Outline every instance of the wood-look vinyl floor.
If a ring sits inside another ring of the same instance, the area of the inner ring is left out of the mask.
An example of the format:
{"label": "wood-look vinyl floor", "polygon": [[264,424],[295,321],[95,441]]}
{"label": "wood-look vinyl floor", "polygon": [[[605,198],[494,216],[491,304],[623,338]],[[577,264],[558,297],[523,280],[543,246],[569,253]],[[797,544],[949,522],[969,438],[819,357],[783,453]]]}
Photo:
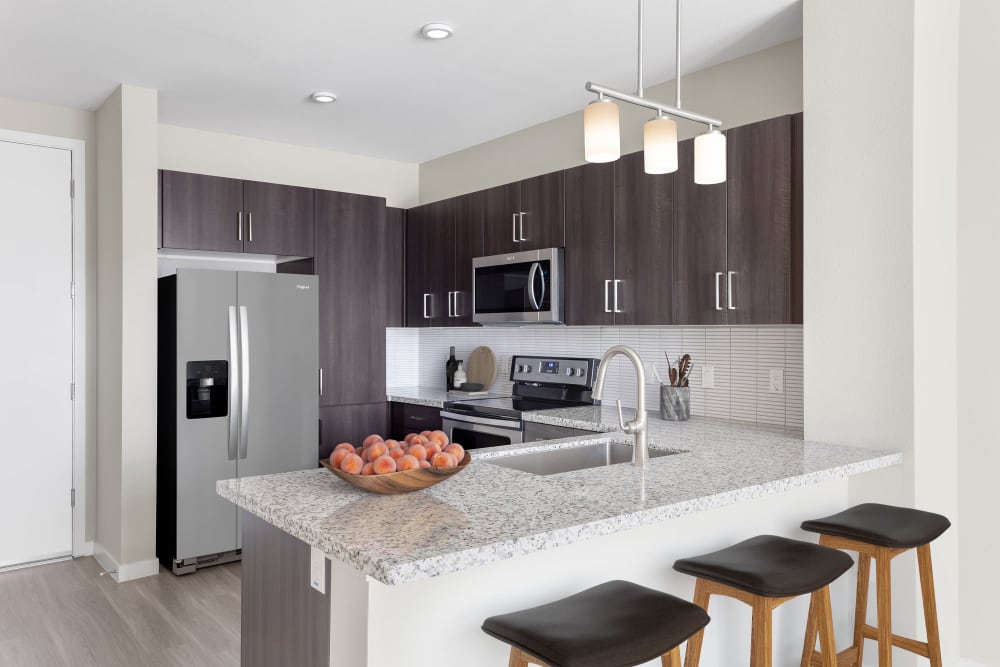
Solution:
{"label": "wood-look vinyl floor", "polygon": [[234,563],[207,568],[180,578],[162,569],[159,575],[120,584],[115,582],[92,557],[0,573],[0,665],[22,667],[238,667],[240,663],[240,563]]}

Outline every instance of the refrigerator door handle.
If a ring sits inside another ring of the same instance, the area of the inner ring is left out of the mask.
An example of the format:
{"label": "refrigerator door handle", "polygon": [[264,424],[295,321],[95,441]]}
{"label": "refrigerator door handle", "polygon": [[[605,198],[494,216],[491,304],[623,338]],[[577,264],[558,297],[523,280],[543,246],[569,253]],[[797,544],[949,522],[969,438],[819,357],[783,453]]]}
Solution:
{"label": "refrigerator door handle", "polygon": [[240,376],[241,394],[239,459],[246,459],[248,451],[249,419],[250,384],[250,366],[249,361],[250,357],[248,327],[247,306],[239,306],[240,324]]}
{"label": "refrigerator door handle", "polygon": [[237,310],[235,306],[229,306],[228,310],[229,332],[229,421],[228,460],[232,461],[236,460],[239,437],[239,412],[238,408],[239,398],[239,363],[238,354],[239,350],[238,337]]}

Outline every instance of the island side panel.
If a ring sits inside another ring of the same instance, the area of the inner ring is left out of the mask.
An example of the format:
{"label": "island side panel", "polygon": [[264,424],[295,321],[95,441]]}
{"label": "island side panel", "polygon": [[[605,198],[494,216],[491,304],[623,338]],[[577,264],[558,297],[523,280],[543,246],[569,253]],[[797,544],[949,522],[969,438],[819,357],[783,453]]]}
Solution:
{"label": "island side panel", "polygon": [[[545,603],[612,579],[624,579],[691,600],[695,580],[672,570],[674,560],[714,550],[758,534],[774,534],[815,542],[816,536],[799,530],[801,520],[838,512],[847,506],[847,480],[836,480],[747,501],[613,534],[432,578],[390,587],[369,579],[367,616],[378,621],[369,631],[366,661],[355,663],[367,667],[463,667],[507,664],[508,647],[480,631],[485,617]],[[701,667],[729,667],[749,664],[751,608],[732,599],[712,598],[709,611],[712,620],[705,637]],[[805,595],[780,607],[774,614],[774,665],[799,664],[809,601]],[[832,595],[839,649],[849,644],[855,582],[852,571],[833,584]],[[646,667],[659,667],[659,659]],[[331,667],[342,667],[334,660]]]}
{"label": "island side panel", "polygon": [[[298,667],[327,667],[330,663],[330,598],[310,587],[310,546],[249,513],[241,510],[242,540],[241,667],[273,667],[277,665],[294,665]],[[330,582],[330,562],[326,561],[327,581]]]}

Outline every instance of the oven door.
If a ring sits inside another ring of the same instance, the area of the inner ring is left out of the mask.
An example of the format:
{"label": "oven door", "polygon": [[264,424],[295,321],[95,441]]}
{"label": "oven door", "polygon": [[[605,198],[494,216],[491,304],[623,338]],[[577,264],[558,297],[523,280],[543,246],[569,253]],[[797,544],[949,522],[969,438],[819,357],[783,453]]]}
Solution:
{"label": "oven door", "polygon": [[520,421],[464,415],[446,411],[442,411],[442,428],[448,436],[450,441],[459,443],[466,449],[476,449],[502,445],[517,444],[523,442],[523,433]]}
{"label": "oven door", "polygon": [[478,323],[507,323],[530,322],[561,323],[563,319],[562,296],[562,270],[563,248],[551,248],[495,256],[474,258],[473,263],[473,320]]}

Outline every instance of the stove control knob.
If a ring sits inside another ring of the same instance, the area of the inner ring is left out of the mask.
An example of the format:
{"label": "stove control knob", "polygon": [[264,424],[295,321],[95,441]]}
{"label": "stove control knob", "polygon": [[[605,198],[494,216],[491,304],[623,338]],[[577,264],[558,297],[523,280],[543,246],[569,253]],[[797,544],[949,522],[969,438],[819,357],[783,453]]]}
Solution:
{"label": "stove control knob", "polygon": [[572,368],[567,368],[565,372],[566,375],[572,377],[574,374],[574,369]]}
{"label": "stove control knob", "polygon": [[583,368],[577,368],[576,371],[576,376],[581,377],[585,376],[585,372]]}
{"label": "stove control knob", "polygon": [[519,364],[519,365],[516,366],[516,371],[517,373],[521,373],[525,372],[525,366]]}
{"label": "stove control knob", "polygon": [[532,367],[529,365],[525,365],[524,368],[524,373],[529,374],[532,372]]}

